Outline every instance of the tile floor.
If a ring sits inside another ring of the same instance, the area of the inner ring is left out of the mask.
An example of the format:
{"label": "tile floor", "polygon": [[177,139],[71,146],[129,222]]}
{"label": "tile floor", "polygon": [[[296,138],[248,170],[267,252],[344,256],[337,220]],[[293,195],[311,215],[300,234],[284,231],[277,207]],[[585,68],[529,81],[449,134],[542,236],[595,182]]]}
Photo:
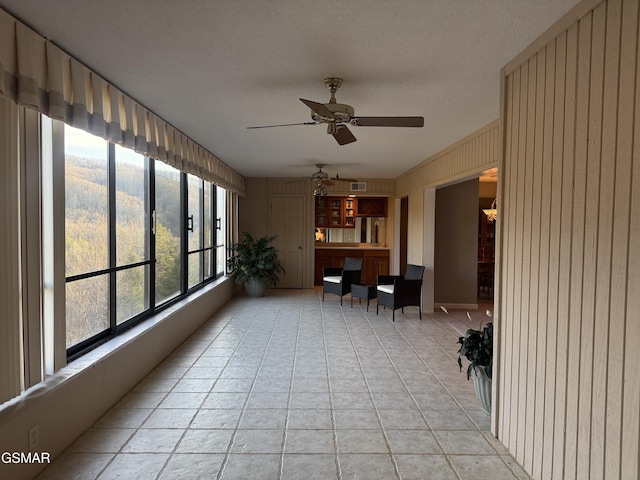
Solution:
{"label": "tile floor", "polygon": [[298,291],[274,290],[260,300],[237,296],[143,380],[37,478],[41,479],[306,479],[524,479],[529,478],[489,431],[489,417],[480,410],[472,385],[455,365],[457,335],[468,324],[463,312],[424,314],[420,322],[416,307],[407,307],[392,323],[389,309],[376,316],[375,301],[367,313],[364,302],[350,307],[348,295],[342,308],[336,296],[330,294],[322,304],[320,289]]}

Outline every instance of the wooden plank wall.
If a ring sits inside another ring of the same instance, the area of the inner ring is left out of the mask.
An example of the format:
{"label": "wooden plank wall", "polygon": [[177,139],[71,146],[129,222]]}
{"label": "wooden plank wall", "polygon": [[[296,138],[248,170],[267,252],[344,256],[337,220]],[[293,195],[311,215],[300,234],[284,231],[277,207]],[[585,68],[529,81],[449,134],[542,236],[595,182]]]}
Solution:
{"label": "wooden plank wall", "polygon": [[486,169],[498,166],[500,159],[500,121],[496,120],[444,150],[428,158],[423,162],[404,173],[396,179],[396,195],[405,195],[413,190],[421,193],[425,187],[437,186],[470,178]]}
{"label": "wooden plank wall", "polygon": [[21,324],[22,318],[21,299],[20,242],[20,172],[18,134],[18,106],[8,100],[0,99],[0,146],[1,150],[0,173],[0,187],[4,193],[4,200],[0,208],[0,227],[3,233],[0,237],[0,302],[2,306],[0,313],[0,404],[18,395],[23,389],[22,333]]}
{"label": "wooden plank wall", "polygon": [[515,61],[503,69],[502,123],[504,156],[501,211],[499,371],[497,394],[497,436],[535,479],[640,479],[640,132],[639,0],[584,1]]}

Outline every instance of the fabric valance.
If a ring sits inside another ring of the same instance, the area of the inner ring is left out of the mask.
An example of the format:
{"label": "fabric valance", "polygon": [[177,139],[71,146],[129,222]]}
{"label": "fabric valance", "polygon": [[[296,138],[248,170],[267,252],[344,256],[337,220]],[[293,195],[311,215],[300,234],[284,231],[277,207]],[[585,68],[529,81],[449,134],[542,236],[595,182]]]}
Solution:
{"label": "fabric valance", "polygon": [[244,178],[238,173],[197,143],[92,71],[75,59],[4,11],[0,9],[0,95],[16,103],[36,110],[48,116],[134,150],[147,156],[158,159],[174,167],[244,196]]}

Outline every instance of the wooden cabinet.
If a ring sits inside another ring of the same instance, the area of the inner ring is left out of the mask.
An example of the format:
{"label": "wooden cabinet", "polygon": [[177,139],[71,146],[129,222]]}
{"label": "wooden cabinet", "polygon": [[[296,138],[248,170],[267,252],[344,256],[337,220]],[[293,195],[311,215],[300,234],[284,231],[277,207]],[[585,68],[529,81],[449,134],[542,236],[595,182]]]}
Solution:
{"label": "wooden cabinet", "polygon": [[322,280],[323,268],[328,267],[343,267],[344,263],[346,257],[359,258],[363,258],[363,263],[361,281],[362,284],[376,284],[378,275],[389,275],[389,250],[325,248],[316,248],[315,253],[315,262],[314,285],[322,286]]}
{"label": "wooden cabinet", "polygon": [[315,202],[315,226],[323,228],[355,228],[355,219],[357,200],[354,198],[328,197],[316,197]]}
{"label": "wooden cabinet", "polygon": [[347,228],[351,228],[355,227],[355,219],[357,199],[353,198],[345,198],[342,199],[344,207],[343,227]]}
{"label": "wooden cabinet", "polygon": [[329,210],[328,197],[315,197],[315,227],[329,227]]}
{"label": "wooden cabinet", "polygon": [[377,217],[387,217],[387,197],[376,198],[378,197],[358,197],[357,212],[357,216],[366,217],[364,216]]}
{"label": "wooden cabinet", "polygon": [[389,275],[389,252],[380,250],[372,250],[370,251],[365,251],[363,261],[362,279],[361,283],[364,284],[375,285],[377,282],[377,275]]}

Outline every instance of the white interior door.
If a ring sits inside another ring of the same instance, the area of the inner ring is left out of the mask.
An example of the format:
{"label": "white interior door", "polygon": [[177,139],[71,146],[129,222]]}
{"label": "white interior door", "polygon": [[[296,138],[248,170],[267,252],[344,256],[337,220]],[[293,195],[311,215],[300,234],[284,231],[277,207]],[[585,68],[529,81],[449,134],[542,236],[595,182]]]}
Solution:
{"label": "white interior door", "polygon": [[280,276],[279,288],[303,288],[304,261],[305,199],[303,195],[271,195],[270,200],[270,234],[278,236],[273,244],[278,250],[280,260],[287,273]]}

